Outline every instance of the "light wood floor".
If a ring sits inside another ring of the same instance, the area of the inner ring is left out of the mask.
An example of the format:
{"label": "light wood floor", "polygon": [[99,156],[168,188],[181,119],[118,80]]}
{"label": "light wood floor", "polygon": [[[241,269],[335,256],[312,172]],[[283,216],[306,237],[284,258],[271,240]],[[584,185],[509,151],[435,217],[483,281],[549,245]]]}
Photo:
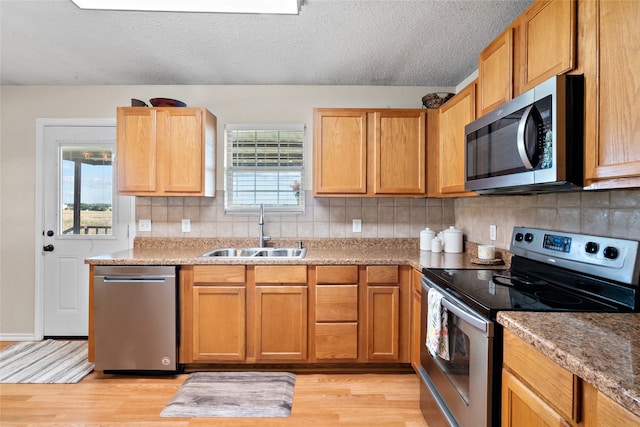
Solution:
{"label": "light wood floor", "polygon": [[122,425],[151,426],[316,426],[320,427],[343,426],[427,427],[419,409],[419,381],[417,376],[412,374],[297,374],[292,413],[289,418],[191,418],[161,418],[159,414],[185,379],[186,375],[166,377],[142,377],[107,375],[94,371],[77,384],[0,384],[0,423],[1,427],[18,426],[81,426],[86,427]]}

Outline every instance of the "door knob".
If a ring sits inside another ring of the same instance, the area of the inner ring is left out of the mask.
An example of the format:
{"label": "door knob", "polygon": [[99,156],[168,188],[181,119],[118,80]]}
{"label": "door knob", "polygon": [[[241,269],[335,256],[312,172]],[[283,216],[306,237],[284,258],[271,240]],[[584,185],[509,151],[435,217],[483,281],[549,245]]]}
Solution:
{"label": "door knob", "polygon": [[47,232],[47,236],[51,237],[54,236],[54,231],[52,230],[48,230]]}
{"label": "door knob", "polygon": [[54,250],[54,246],[52,244],[48,244],[43,247],[43,251],[48,252],[50,252]]}

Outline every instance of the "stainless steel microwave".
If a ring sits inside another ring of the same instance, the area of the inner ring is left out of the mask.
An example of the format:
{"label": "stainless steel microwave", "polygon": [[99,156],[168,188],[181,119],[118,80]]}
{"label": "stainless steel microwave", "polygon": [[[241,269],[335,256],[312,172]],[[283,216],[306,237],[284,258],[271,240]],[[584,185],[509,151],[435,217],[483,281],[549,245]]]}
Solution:
{"label": "stainless steel microwave", "polygon": [[583,188],[583,155],[584,77],[577,75],[562,75],[553,77],[465,126],[465,189],[482,194],[519,194],[574,190]]}

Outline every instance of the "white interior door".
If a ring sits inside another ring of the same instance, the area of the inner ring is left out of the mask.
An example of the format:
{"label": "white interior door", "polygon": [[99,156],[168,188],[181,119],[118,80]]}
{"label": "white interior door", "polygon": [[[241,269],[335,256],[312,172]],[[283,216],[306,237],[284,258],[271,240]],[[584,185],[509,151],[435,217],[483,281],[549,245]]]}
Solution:
{"label": "white interior door", "polygon": [[85,258],[129,248],[128,231],[132,208],[132,197],[117,196],[114,180],[115,172],[113,167],[116,133],[115,126],[45,126],[43,131],[42,164],[42,201],[43,213],[42,248],[35,248],[41,251],[43,275],[43,336],[88,336],[88,296],[89,268],[84,262]]}

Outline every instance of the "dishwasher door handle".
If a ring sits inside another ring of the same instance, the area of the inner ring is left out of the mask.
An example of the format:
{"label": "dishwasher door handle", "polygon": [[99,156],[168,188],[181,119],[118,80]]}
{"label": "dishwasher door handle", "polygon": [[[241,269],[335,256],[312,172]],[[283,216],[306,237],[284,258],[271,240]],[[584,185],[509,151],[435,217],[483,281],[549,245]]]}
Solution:
{"label": "dishwasher door handle", "polygon": [[138,283],[162,283],[166,282],[167,278],[163,276],[153,277],[144,277],[136,276],[130,277],[118,276],[116,277],[104,277],[103,280],[104,283],[122,283],[126,282],[129,283],[133,282]]}

